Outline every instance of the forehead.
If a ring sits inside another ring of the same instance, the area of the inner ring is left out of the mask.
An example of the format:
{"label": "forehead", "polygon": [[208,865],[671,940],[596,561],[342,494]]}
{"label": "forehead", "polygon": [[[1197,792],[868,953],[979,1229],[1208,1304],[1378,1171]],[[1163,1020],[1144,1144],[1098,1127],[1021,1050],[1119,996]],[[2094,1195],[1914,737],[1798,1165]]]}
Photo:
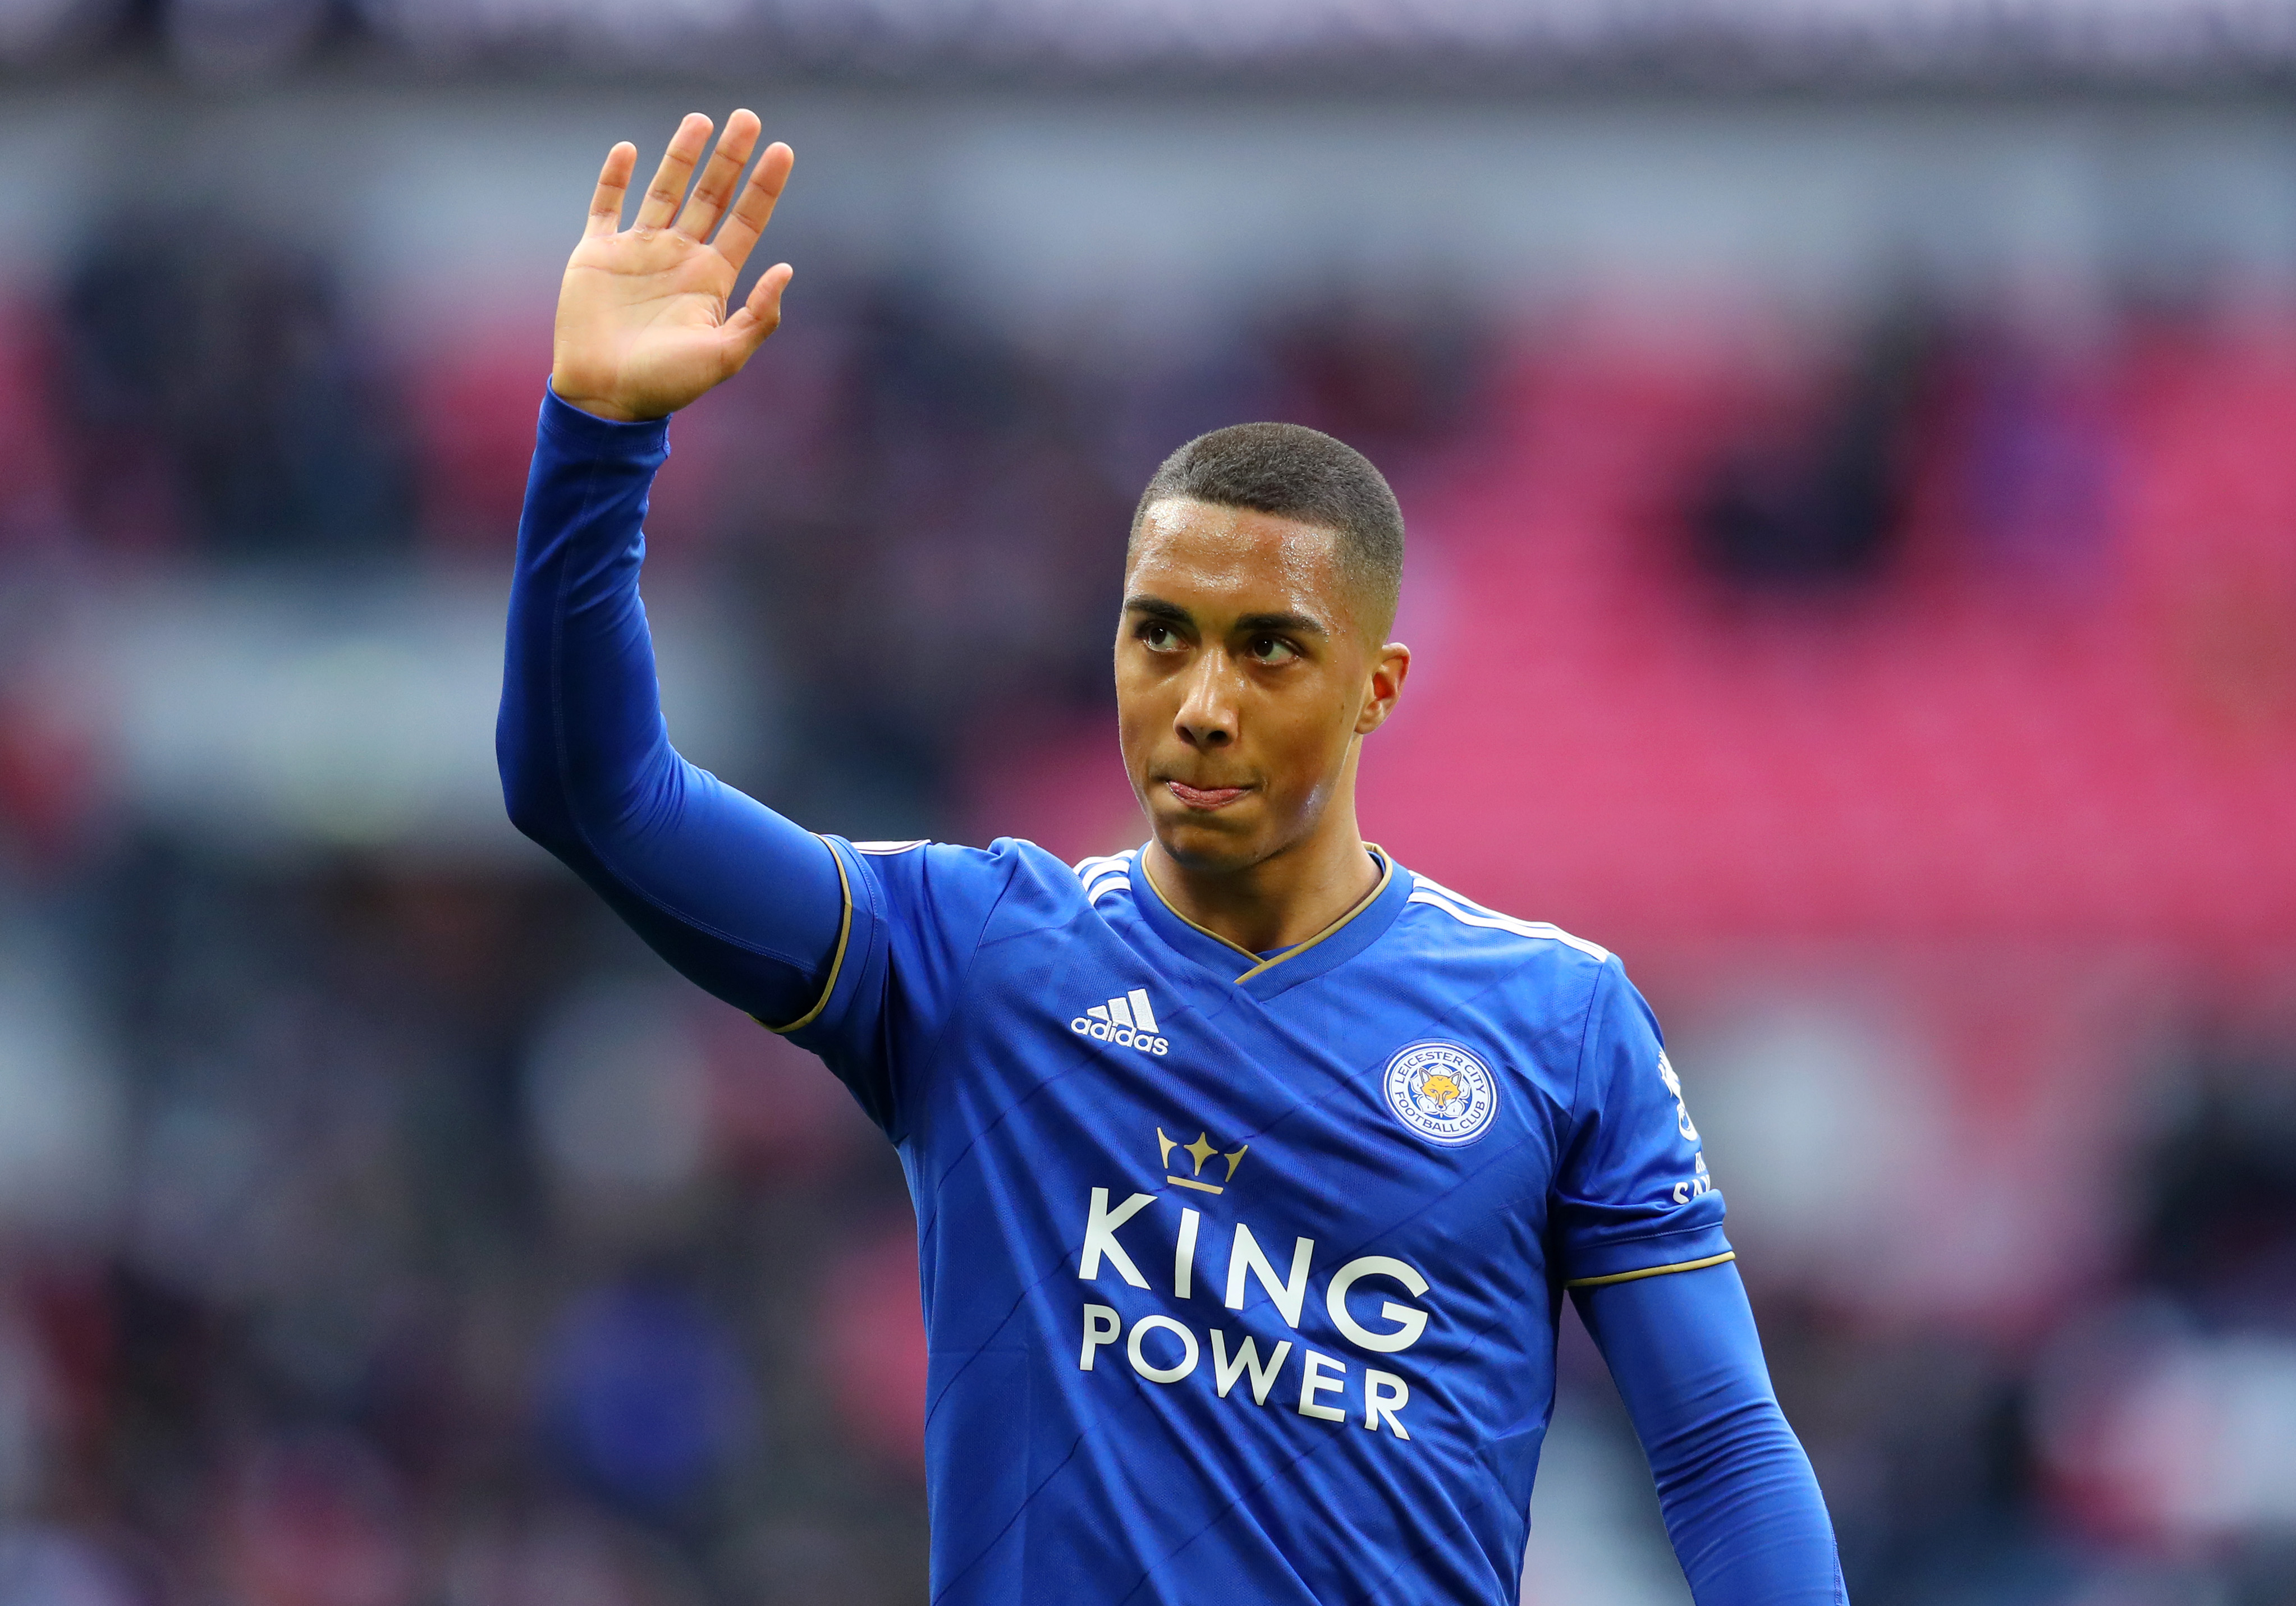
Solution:
{"label": "forehead", "polygon": [[1174,497],[1150,505],[1133,540],[1127,565],[1128,590],[1149,592],[1201,614],[1295,611],[1341,626],[1351,612],[1340,560],[1339,537],[1328,529],[1271,513]]}

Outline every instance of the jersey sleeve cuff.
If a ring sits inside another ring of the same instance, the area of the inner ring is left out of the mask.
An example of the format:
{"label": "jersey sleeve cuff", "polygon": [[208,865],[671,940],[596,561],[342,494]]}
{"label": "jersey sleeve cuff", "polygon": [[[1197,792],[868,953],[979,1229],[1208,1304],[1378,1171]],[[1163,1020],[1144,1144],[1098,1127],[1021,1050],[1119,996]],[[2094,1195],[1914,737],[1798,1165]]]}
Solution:
{"label": "jersey sleeve cuff", "polygon": [[1572,1246],[1566,1256],[1564,1286],[1572,1289],[1590,1288],[1723,1264],[1734,1258],[1734,1252],[1719,1223],[1616,1241]]}
{"label": "jersey sleeve cuff", "polygon": [[668,418],[627,422],[600,417],[562,400],[546,381],[539,426],[554,446],[569,454],[588,456],[657,456],[667,450]]}

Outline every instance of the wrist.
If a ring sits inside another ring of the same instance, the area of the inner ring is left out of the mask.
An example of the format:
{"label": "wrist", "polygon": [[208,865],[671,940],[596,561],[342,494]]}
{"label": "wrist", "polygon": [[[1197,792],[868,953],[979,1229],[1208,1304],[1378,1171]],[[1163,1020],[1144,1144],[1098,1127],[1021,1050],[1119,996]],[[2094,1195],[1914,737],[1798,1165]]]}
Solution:
{"label": "wrist", "polygon": [[578,406],[560,396],[553,387],[546,384],[538,424],[541,440],[554,443],[560,451],[585,458],[637,461],[658,458],[668,451],[668,417],[633,421],[610,416]]}
{"label": "wrist", "polygon": [[641,413],[605,398],[583,395],[569,389],[554,372],[548,382],[552,394],[566,405],[605,422],[627,424],[653,422],[668,416],[668,413]]}

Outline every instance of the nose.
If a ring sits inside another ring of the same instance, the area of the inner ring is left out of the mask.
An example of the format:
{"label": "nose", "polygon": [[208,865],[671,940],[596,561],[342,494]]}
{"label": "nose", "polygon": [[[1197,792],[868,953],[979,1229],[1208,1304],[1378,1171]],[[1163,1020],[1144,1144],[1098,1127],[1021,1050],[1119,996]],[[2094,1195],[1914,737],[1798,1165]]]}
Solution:
{"label": "nose", "polygon": [[1210,651],[1202,653],[1190,670],[1185,696],[1176,716],[1175,727],[1181,739],[1196,749],[1217,750],[1234,742],[1237,732],[1237,710],[1231,676],[1226,673],[1225,654]]}

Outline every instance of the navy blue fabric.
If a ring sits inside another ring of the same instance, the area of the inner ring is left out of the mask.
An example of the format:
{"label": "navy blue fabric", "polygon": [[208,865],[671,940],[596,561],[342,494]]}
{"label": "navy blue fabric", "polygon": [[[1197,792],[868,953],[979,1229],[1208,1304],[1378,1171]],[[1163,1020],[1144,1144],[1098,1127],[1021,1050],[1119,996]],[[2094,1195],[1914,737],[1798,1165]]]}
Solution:
{"label": "navy blue fabric", "polygon": [[1189,923],[1165,901],[1137,851],[1064,864],[1032,844],[879,844],[813,836],[680,759],[663,730],[637,581],[647,486],[667,451],[666,425],[612,425],[546,399],[521,538],[498,748],[512,818],[585,877],[680,971],[819,1053],[898,1146],[916,1205],[929,1358],[927,1456],[936,1602],[1513,1602],[1527,1535],[1526,1507],[1553,1402],[1554,1317],[1574,1283],[1643,1433],[1701,1606],[1833,1600],[1839,1581],[1823,1504],[1770,1393],[1696,1131],[1650,1012],[1613,955],[1554,927],[1503,916],[1377,855],[1379,889],[1324,937],[1270,957],[1250,955]]}

